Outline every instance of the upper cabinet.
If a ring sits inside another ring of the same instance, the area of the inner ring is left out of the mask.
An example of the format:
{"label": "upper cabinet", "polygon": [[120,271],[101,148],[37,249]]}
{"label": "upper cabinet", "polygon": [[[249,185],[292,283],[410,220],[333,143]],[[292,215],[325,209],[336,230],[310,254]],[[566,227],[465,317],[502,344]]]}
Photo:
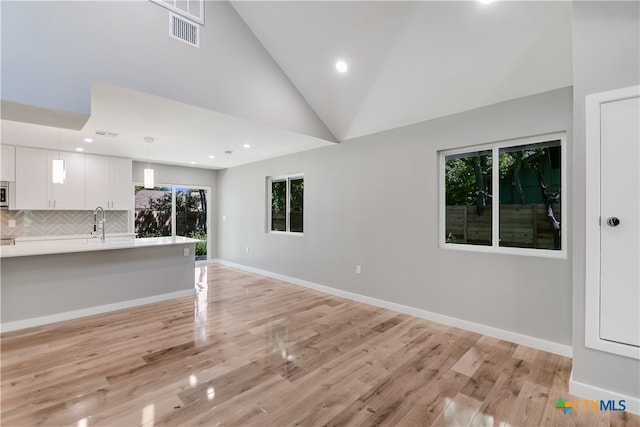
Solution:
{"label": "upper cabinet", "polygon": [[[85,171],[84,154],[52,151],[23,147],[15,147],[15,204],[14,209],[23,210],[31,209],[44,210],[48,209],[69,210],[85,210],[85,188],[84,179]],[[53,184],[52,179],[52,161],[55,159],[63,160],[65,165],[66,179],[64,184]]]}
{"label": "upper cabinet", "polygon": [[[62,152],[26,147],[15,147],[15,204],[10,208],[18,210],[92,210],[101,205],[106,210],[133,210],[132,160],[128,159],[68,152]],[[52,162],[57,159],[64,160],[66,179],[64,184],[54,184],[52,177]]]}
{"label": "upper cabinet", "polygon": [[133,182],[133,167],[131,159],[117,158],[110,158],[111,170],[111,210],[134,210],[134,194],[132,182]]}
{"label": "upper cabinet", "polygon": [[[47,163],[50,171],[53,159],[60,159],[65,162],[66,176],[66,180],[64,184],[51,184],[51,191],[50,196],[53,204],[52,208],[62,210],[80,210],[85,209],[85,189],[84,178],[85,172],[84,155],[79,153],[61,152],[49,152]],[[52,181],[51,172],[47,178],[48,183]]]}
{"label": "upper cabinet", "polygon": [[49,209],[51,205],[49,192],[51,184],[50,169],[47,164],[48,155],[48,151],[21,147],[16,147],[15,160],[16,158],[16,173],[15,202],[14,209]]}
{"label": "upper cabinet", "polygon": [[15,146],[2,145],[1,147],[0,159],[1,163],[0,168],[0,181],[15,181]]}
{"label": "upper cabinet", "polygon": [[86,169],[85,180],[85,200],[87,209],[93,209],[98,206],[102,207],[106,210],[133,210],[132,169],[132,160],[128,159],[93,155],[85,155],[85,165]]}
{"label": "upper cabinet", "polygon": [[110,202],[110,158],[96,155],[85,155],[86,174],[85,175],[85,199],[87,208],[95,207],[102,206],[105,210],[109,208]]}

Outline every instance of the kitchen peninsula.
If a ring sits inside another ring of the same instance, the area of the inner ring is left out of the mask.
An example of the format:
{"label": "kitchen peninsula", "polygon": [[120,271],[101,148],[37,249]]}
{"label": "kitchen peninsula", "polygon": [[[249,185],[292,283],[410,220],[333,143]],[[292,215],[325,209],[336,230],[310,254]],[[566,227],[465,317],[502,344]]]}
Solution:
{"label": "kitchen peninsula", "polygon": [[104,242],[99,239],[90,237],[83,239],[72,239],[5,246],[1,248],[1,321],[2,332],[50,323],[194,294],[194,248],[197,240],[183,237],[131,238],[107,238]]}

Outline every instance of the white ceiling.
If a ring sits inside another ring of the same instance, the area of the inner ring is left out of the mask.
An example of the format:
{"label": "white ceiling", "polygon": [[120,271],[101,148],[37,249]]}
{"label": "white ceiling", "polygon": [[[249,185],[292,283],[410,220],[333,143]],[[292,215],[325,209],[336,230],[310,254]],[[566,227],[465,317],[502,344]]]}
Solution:
{"label": "white ceiling", "polygon": [[[339,141],[427,120],[515,98],[572,85],[571,42],[571,3],[567,1],[547,1],[527,2],[498,0],[488,6],[476,1],[354,1],[239,1],[231,4],[305,99]],[[217,169],[230,167],[328,145],[332,142],[268,126],[103,82],[94,82],[91,97],[91,117],[80,131],[2,120],[2,143],[69,150],[81,147],[88,153],[122,156],[144,161]],[[339,58],[349,62],[349,72],[338,74],[333,66]],[[95,136],[96,129],[120,134],[114,138]],[[154,144],[145,144],[144,137],[154,137]],[[86,136],[95,139],[91,144],[81,142]],[[245,143],[251,144],[251,149],[242,148]]]}
{"label": "white ceiling", "polygon": [[[91,116],[81,131],[2,120],[2,143],[70,151],[80,147],[87,153],[127,157],[136,160],[214,169],[226,168],[334,144],[324,140],[279,129],[141,92],[102,82],[94,82],[91,92]],[[96,135],[95,131],[105,131],[118,134],[114,137]],[[145,137],[153,138],[153,143],[145,143]],[[84,138],[94,139],[91,143],[84,142]],[[249,144],[251,148],[245,148],[243,144]]]}
{"label": "white ceiling", "polygon": [[[571,1],[500,1],[489,4],[472,1],[372,2],[312,1],[275,2],[265,1],[239,1],[231,3],[249,27],[338,140],[344,140],[524,96],[572,85],[571,40]],[[349,63],[349,71],[344,74],[336,73],[334,65],[339,58]]]}

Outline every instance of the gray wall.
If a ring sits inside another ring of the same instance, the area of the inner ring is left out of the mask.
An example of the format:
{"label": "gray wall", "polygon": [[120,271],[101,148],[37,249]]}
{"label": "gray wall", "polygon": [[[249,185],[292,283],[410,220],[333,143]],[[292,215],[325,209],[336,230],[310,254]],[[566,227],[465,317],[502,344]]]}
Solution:
{"label": "gray wall", "polygon": [[86,115],[90,115],[90,84],[92,80],[101,80],[216,111],[331,140],[331,134],[227,1],[205,1],[205,26],[201,28],[200,50],[169,37],[169,10],[145,0],[132,1],[2,1],[1,44],[2,100]]}
{"label": "gray wall", "polygon": [[211,187],[211,192],[209,202],[208,200],[210,217],[209,232],[210,239],[208,247],[208,255],[210,259],[217,258],[217,228],[218,220],[217,215],[218,211],[217,206],[217,187],[218,171],[206,169],[143,162],[133,161],[133,183],[142,183],[144,180],[144,169],[150,167],[154,169],[154,178],[156,185],[167,184],[173,184],[189,186],[207,186]]}
{"label": "gray wall", "polygon": [[175,184],[201,186],[208,186],[215,187],[217,178],[217,171],[203,168],[185,167],[180,166],[134,161],[133,162],[133,181],[141,183],[144,179],[144,169],[150,167],[154,169],[154,179],[156,183],[163,184]]}
{"label": "gray wall", "polygon": [[[570,260],[456,251],[438,248],[438,150],[558,131],[568,131],[569,154],[572,138],[572,90],[566,88],[344,142],[337,145],[221,171],[218,177],[219,258],[332,287],[567,345],[571,344],[571,273]],[[265,177],[295,172],[305,173],[305,236],[266,234]],[[355,275],[355,264],[362,264],[362,275]],[[562,194],[572,194],[569,186]]]}
{"label": "gray wall", "polygon": [[194,289],[194,257],[183,255],[183,250],[195,251],[193,243],[129,249],[121,249],[3,258],[1,276],[1,324],[61,314],[72,311],[85,309]]}
{"label": "gray wall", "polygon": [[[573,202],[576,207],[585,207],[585,179],[586,175],[585,152],[585,95],[640,84],[640,2],[608,2],[573,2],[574,111]],[[640,361],[585,348],[584,344],[585,336],[585,240],[584,236],[585,224],[584,209],[573,210],[573,245],[574,249],[573,264],[573,377],[575,381],[636,397],[640,395]]]}

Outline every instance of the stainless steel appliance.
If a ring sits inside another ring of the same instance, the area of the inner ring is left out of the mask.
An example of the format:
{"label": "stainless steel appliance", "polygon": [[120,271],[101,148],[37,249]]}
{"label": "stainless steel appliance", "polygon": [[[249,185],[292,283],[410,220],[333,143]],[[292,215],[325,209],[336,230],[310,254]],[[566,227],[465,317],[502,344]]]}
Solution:
{"label": "stainless steel appliance", "polygon": [[4,181],[0,182],[0,207],[8,207],[9,205],[9,187],[8,182]]}

